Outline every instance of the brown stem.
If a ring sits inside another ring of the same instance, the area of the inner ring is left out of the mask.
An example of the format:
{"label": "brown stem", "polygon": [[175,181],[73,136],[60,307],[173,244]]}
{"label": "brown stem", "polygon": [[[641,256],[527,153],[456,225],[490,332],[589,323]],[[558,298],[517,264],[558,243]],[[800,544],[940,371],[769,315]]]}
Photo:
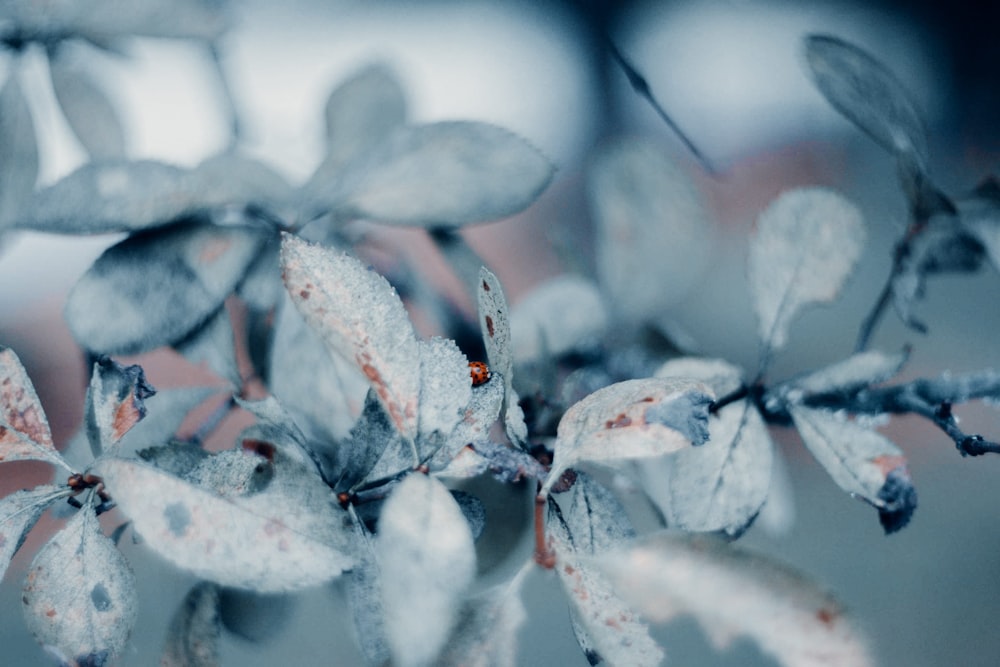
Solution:
{"label": "brown stem", "polygon": [[545,537],[545,511],[547,504],[547,498],[538,495],[535,499],[534,524],[535,528],[535,549],[533,557],[537,564],[546,569],[554,569],[556,562],[556,556],[548,547]]}

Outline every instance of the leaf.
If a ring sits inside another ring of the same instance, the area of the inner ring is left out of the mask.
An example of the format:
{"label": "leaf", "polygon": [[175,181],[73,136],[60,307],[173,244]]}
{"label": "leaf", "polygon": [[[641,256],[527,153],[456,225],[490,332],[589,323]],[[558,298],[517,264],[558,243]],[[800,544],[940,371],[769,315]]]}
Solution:
{"label": "leaf", "polygon": [[405,439],[412,442],[417,435],[420,382],[419,347],[405,309],[395,291],[384,278],[348,255],[308,243],[288,234],[282,236],[281,261],[286,288],[308,324],[321,336],[331,351],[353,361],[368,379],[395,427]]}
{"label": "leaf", "polygon": [[454,430],[472,396],[472,388],[467,359],[453,340],[435,337],[427,341],[418,341],[421,386],[418,405],[419,423],[418,432],[422,442],[434,436],[443,441]]}
{"label": "leaf", "polygon": [[49,54],[49,67],[53,91],[65,118],[73,132],[92,160],[120,159],[125,157],[125,139],[119,115],[106,95],[86,71],[72,65],[64,51],[57,49]]}
{"label": "leaf", "polygon": [[541,359],[547,356],[558,357],[583,349],[599,341],[608,329],[609,319],[604,301],[596,286],[589,280],[574,275],[563,275],[548,280],[538,285],[525,295],[510,311],[512,348],[517,350],[518,360],[523,363]]}
{"label": "leaf", "polygon": [[233,323],[227,308],[223,305],[202,324],[194,329],[183,338],[172,345],[174,349],[194,365],[203,366],[234,388],[243,387],[243,382],[236,357]]}
{"label": "leaf", "polygon": [[597,558],[594,564],[610,581],[618,595],[652,622],[667,622],[683,614],[692,614],[719,649],[728,646],[734,636],[747,636],[785,667],[819,667],[823,666],[864,667],[874,664],[863,642],[846,617],[842,608],[830,595],[791,569],[718,540],[670,533],[663,531],[645,536],[632,545]]}
{"label": "leaf", "polygon": [[14,222],[28,207],[37,181],[39,166],[39,158],[34,125],[27,102],[18,81],[17,68],[10,68],[10,73],[0,92],[0,229]]}
{"label": "leaf", "polygon": [[514,365],[508,304],[498,278],[487,267],[481,267],[477,292],[478,314],[481,332],[490,366],[493,371],[500,373],[503,383],[505,401],[501,408],[506,433],[511,442],[524,448],[527,444],[528,433],[518,396],[514,390],[512,382]]}
{"label": "leaf", "polygon": [[789,409],[796,427],[808,449],[843,490],[869,503],[878,510],[881,524],[887,534],[901,529],[908,523],[917,503],[916,491],[911,482],[903,454],[893,443],[879,433],[856,424],[833,412],[791,404]]}
{"label": "leaf", "polygon": [[77,283],[69,294],[64,313],[74,337],[85,348],[96,354],[132,354],[179,342],[215,314],[240,281],[266,238],[263,232],[245,226],[223,227],[200,224],[178,224],[166,228],[135,234],[105,251]]}
{"label": "leaf", "polygon": [[30,490],[16,491],[0,500],[0,579],[2,579],[13,557],[24,541],[28,533],[48,507],[58,499],[69,495],[69,490],[65,487],[50,485],[42,485]]}
{"label": "leaf", "polygon": [[663,310],[677,303],[698,283],[707,268],[713,231],[700,196],[688,177],[659,150],[636,139],[617,141],[599,152],[588,178],[588,196],[597,223],[596,258],[600,285],[610,307],[620,316],[633,323],[659,319]]}
{"label": "leaf", "polygon": [[891,71],[865,51],[841,39],[827,35],[813,34],[804,39],[806,61],[813,81],[819,90],[832,106],[870,136],[883,148],[921,173],[926,173],[928,158],[927,138],[921,116],[906,90]]}
{"label": "leaf", "polygon": [[964,231],[975,238],[981,245],[995,268],[1000,270],[1000,184],[995,177],[991,177],[978,186],[972,194],[956,201],[960,223]]}
{"label": "leaf", "polygon": [[624,459],[647,458],[669,453],[694,445],[701,445],[708,438],[708,408],[714,398],[708,386],[695,381],[683,379],[647,378],[620,382],[596,391],[572,406],[565,412],[558,426],[552,467],[549,476],[540,493],[543,497],[566,469],[580,462],[606,462]]}
{"label": "leaf", "polygon": [[909,356],[907,350],[896,354],[886,354],[875,350],[857,353],[846,359],[790,380],[782,385],[779,390],[790,402],[800,402],[803,397],[808,395],[837,394],[849,395],[861,389],[881,383],[895,376],[901,369]]}
{"label": "leaf", "polygon": [[115,448],[127,432],[140,422],[146,415],[145,399],[155,395],[156,391],[146,380],[143,369],[137,365],[124,366],[104,356],[94,363],[87,395],[85,420],[87,425],[88,439],[95,458]]}
{"label": "leaf", "polygon": [[221,627],[219,607],[219,592],[216,585],[206,582],[200,582],[190,590],[173,616],[168,632],[165,646],[159,667],[217,667],[221,664],[219,645],[221,634]]}
{"label": "leaf", "polygon": [[385,615],[380,586],[380,570],[372,541],[369,534],[360,521],[354,522],[355,542],[358,548],[355,557],[355,565],[347,575],[347,595],[352,615],[355,637],[367,664],[376,667],[380,667],[389,663],[391,656],[385,632]]}
{"label": "leaf", "polygon": [[290,591],[330,581],[351,565],[343,514],[328,488],[313,472],[275,458],[274,476],[264,491],[250,495],[225,498],[145,464],[123,459],[104,460],[96,467],[122,512],[133,521],[135,530],[153,550],[182,569],[219,584],[263,592]]}
{"label": "leaf", "polygon": [[137,596],[135,578],[127,562],[111,541],[100,532],[100,526],[92,508],[86,505],[38,552],[33,560],[22,591],[23,612],[28,627],[39,643],[62,656],[63,661],[84,664],[104,664],[123,650],[134,624],[137,611]]}
{"label": "leaf", "polygon": [[526,141],[504,129],[484,123],[454,121],[398,128],[361,160],[352,162],[337,187],[317,195],[317,204],[331,207],[344,214],[393,224],[431,226],[456,226],[505,218],[521,211],[531,204],[549,184],[554,172],[552,164]]}
{"label": "leaf", "polygon": [[166,443],[176,435],[188,413],[207,399],[211,395],[219,392],[219,387],[184,387],[157,391],[156,396],[144,419],[127,432],[119,444],[117,452],[122,453],[149,446],[153,443]]}
{"label": "leaf", "polygon": [[257,160],[232,151],[226,151],[206,159],[193,170],[186,179],[189,198],[198,208],[217,208],[234,205],[244,208],[261,208],[280,219],[290,214],[289,203],[294,197],[294,190],[285,178],[272,168]]}
{"label": "leaf", "polygon": [[0,346],[0,462],[24,460],[41,460],[74,472],[55,448],[47,418],[32,384],[18,357],[11,349]]}
{"label": "leaf", "polygon": [[815,187],[790,190],[781,195],[758,217],[756,233],[751,242],[748,264],[748,275],[755,310],[759,319],[759,337],[773,351],[784,346],[791,321],[804,305],[831,301],[836,297],[860,256],[865,236],[861,214],[853,204],[832,190]]}
{"label": "leaf", "polygon": [[614,665],[659,665],[664,654],[649,635],[649,629],[614,592],[606,578],[589,564],[589,557],[604,553],[632,540],[635,534],[623,508],[609,491],[585,474],[579,472],[570,492],[549,499],[546,533],[547,543],[556,555],[555,569],[570,602],[578,641],[592,665],[605,660]]}
{"label": "leaf", "polygon": [[410,474],[395,489],[383,507],[375,548],[380,566],[386,633],[394,664],[404,667],[434,664],[454,626],[463,595],[475,576],[476,556],[469,526],[454,498],[440,482],[421,474]]}

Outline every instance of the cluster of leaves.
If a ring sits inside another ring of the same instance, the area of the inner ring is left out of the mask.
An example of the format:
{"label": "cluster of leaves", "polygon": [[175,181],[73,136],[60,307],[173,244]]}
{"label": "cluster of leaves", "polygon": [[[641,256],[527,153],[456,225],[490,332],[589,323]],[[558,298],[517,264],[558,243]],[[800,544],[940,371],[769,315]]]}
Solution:
{"label": "cluster of leaves", "polygon": [[[54,184],[5,206],[0,226],[65,234],[127,233],[94,263],[68,297],[65,314],[70,330],[94,362],[83,429],[64,456],[57,452],[32,384],[12,350],[0,350],[0,460],[41,459],[68,473],[67,479],[0,500],[0,567],[5,568],[47,506],[67,498],[78,510],[34,558],[24,589],[24,612],[32,633],[63,664],[105,664],[124,648],[136,613],[135,580],[115,544],[128,525],[145,546],[203,581],[190,591],[169,629],[162,665],[218,665],[221,595],[230,588],[262,593],[294,591],[344,576],[360,649],[372,665],[515,664],[524,575],[537,564],[555,570],[566,594],[577,640],[591,663],[653,665],[664,658],[647,625],[692,613],[719,646],[745,634],[785,665],[869,665],[868,651],[833,598],[803,577],[732,544],[762,512],[785,502],[771,478],[778,459],[766,425],[791,425],[838,485],[876,508],[887,533],[906,525],[917,502],[904,457],[894,443],[850,415],[916,411],[957,436],[951,404],[997,394],[993,375],[879,386],[899,373],[906,355],[863,351],[816,371],[771,384],[765,374],[803,306],[834,300],[859,258],[865,234],[859,211],[839,194],[819,187],[785,192],[759,216],[749,255],[749,280],[763,350],[755,378],[723,360],[656,357],[646,346],[619,346],[620,330],[652,326],[671,333],[662,311],[687,287],[655,273],[671,261],[698,261],[704,215],[691,187],[661,155],[627,142],[605,153],[594,166],[593,191],[598,233],[598,280],[567,276],[539,286],[512,310],[496,277],[461,240],[459,226],[507,217],[529,206],[550,183],[553,165],[526,141],[500,128],[472,121],[409,125],[402,88],[388,69],[374,65],[337,87],[326,102],[327,151],[315,173],[299,187],[233,148],[191,169],[90,151],[94,160]],[[810,69],[828,99],[897,156],[918,224],[901,244],[888,292],[906,314],[926,274],[957,267],[948,258],[988,255],[993,188],[979,188],[973,215],[931,187],[917,117],[892,75],[859,49],[830,37],[811,37],[805,42]],[[425,228],[473,295],[491,378],[474,383],[466,355],[451,338],[419,339],[395,288],[350,251],[364,232],[356,220]],[[449,489],[446,481],[482,476],[537,485],[535,553],[509,581],[476,593],[476,539],[485,527],[481,500]],[[122,366],[107,356],[141,353],[167,345],[229,383],[225,410],[244,409],[256,418],[226,451],[174,438],[182,419],[215,390],[192,387],[154,395],[139,366]],[[631,477],[659,510],[668,529],[637,537],[616,495],[581,468],[597,463]],[[28,2],[3,24],[8,47],[96,36],[89,22],[34,22]],[[60,101],[84,146],[101,144],[108,129],[73,122],[72,104],[87,118],[100,107],[91,93]],[[127,522],[106,538],[96,517],[114,507]],[[16,83],[0,92],[2,109],[25,109]],[[3,163],[5,183],[34,183],[19,164]],[[0,142],[18,146],[9,118],[27,117],[0,115]],[[960,232],[924,234],[944,214]],[[127,21],[100,24],[115,33],[143,33]],[[268,391],[260,401],[247,399],[257,379]]]}

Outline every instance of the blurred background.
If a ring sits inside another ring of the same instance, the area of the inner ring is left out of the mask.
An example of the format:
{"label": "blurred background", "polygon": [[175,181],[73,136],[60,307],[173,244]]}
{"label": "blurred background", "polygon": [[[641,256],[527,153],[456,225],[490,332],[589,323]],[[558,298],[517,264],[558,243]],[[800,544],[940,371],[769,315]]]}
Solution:
{"label": "blurred background", "polygon": [[[964,193],[996,169],[1000,150],[1000,44],[993,34],[1000,10],[928,2],[613,2],[609,0],[528,2],[247,1],[229,7],[232,24],[218,45],[244,130],[243,149],[301,184],[318,164],[323,148],[323,103],[334,85],[371,61],[386,62],[406,85],[414,122],[469,118],[508,127],[544,151],[559,168],[554,182],[538,203],[519,216],[462,232],[498,274],[514,303],[536,283],[569,270],[593,273],[593,226],[587,204],[586,171],[595,151],[623,136],[634,136],[666,152],[693,179],[711,214],[709,257],[666,316],[689,335],[702,353],[756,368],[756,328],[746,289],[744,254],[755,217],[780,191],[803,184],[835,187],[859,205],[870,227],[867,250],[843,297],[830,308],[809,311],[793,326],[790,345],[776,358],[771,377],[782,377],[845,357],[888,272],[892,247],[908,220],[891,158],[828,106],[803,73],[800,40],[808,32],[832,33],[867,49],[894,70],[924,113],[931,139],[932,173],[946,193]],[[986,629],[1000,611],[1000,513],[993,506],[1000,458],[962,459],[947,438],[921,419],[895,419],[885,432],[907,453],[921,500],[912,525],[885,538],[871,509],[845,496],[806,453],[793,433],[774,432],[788,459],[797,516],[789,533],[773,537],[754,527],[744,543],[776,556],[830,587],[856,617],[881,665],[1000,664],[1000,636]],[[125,53],[115,57],[82,44],[70,45],[81,66],[93,73],[121,112],[130,156],[192,166],[227,146],[226,109],[204,49],[184,40],[137,38],[123,42]],[[32,378],[61,445],[79,426],[86,380],[82,358],[60,317],[67,290],[115,236],[83,238],[17,233],[0,242],[0,344],[15,348]],[[873,346],[891,353],[909,342],[915,347],[905,378],[1000,367],[998,275],[988,268],[977,275],[934,278],[918,311],[931,328],[926,336],[907,331],[890,313],[876,332]],[[336,586],[298,596],[284,625],[269,624],[273,640],[256,644],[228,635],[223,664],[359,664]],[[140,581],[140,619],[123,665],[152,665],[172,612],[192,581],[137,547],[125,547]],[[527,665],[584,665],[553,577],[535,572],[524,595],[530,618],[521,632],[521,663]],[[27,50],[20,73],[41,144],[39,186],[52,183],[87,160],[57,109],[41,54]],[[0,640],[6,664],[45,664],[19,615],[20,580],[45,531],[36,531],[0,585]],[[691,621],[658,630],[671,665],[772,665],[744,640],[717,654]],[[715,169],[707,174],[644,100],[635,95],[605,48],[609,36],[648,81],[654,93]],[[996,408],[976,404],[959,408],[964,430],[1000,439]],[[48,469],[17,463],[0,466],[0,492],[46,481]],[[173,386],[185,380],[170,356],[141,360],[154,387]],[[432,245],[404,231],[395,247],[410,260],[433,255]],[[524,521],[526,498],[511,496],[511,514]],[[532,548],[523,538],[508,563],[517,565]],[[498,562],[487,576],[502,577],[508,564]],[[9,58],[2,57],[0,80],[11,72]]]}

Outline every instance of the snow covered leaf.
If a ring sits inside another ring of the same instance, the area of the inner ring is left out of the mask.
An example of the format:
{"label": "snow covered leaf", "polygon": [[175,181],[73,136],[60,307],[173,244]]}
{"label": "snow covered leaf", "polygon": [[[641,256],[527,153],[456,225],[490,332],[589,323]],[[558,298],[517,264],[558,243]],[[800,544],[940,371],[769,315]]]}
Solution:
{"label": "snow covered leaf", "polygon": [[784,667],[867,667],[874,664],[863,641],[846,617],[842,608],[830,595],[793,570],[724,542],[706,537],[675,534],[663,531],[643,537],[631,546],[601,556],[593,563],[610,581],[618,595],[651,622],[666,622],[685,614],[693,615],[718,648],[723,649],[739,636],[749,637]]}
{"label": "snow covered leaf", "polygon": [[100,456],[102,452],[112,450],[129,430],[145,417],[146,412],[145,399],[155,395],[155,389],[147,382],[142,368],[137,365],[124,366],[104,356],[94,363],[87,395],[85,420],[91,449],[95,457]]}
{"label": "snow covered leaf", "polygon": [[511,329],[512,349],[517,350],[519,362],[528,362],[540,359],[547,355],[556,357],[580,350],[597,342],[607,329],[609,320],[603,298],[595,285],[589,280],[573,275],[562,275],[543,282],[526,294],[511,310]]}
{"label": "snow covered leaf", "polygon": [[348,546],[349,531],[343,525],[344,516],[329,489],[314,472],[275,456],[273,477],[262,491],[243,496],[224,497],[144,463],[122,459],[102,460],[97,469],[120,508],[133,521],[135,530],[152,549],[177,566],[215,583],[263,592],[289,591],[319,584],[334,578],[351,565]]}
{"label": "snow covered leaf", "polygon": [[830,394],[850,394],[860,389],[886,381],[895,376],[906,362],[908,355],[906,351],[895,354],[886,354],[875,350],[857,353],[846,359],[790,380],[782,385],[779,390],[792,402],[805,395]]}
{"label": "snow covered leaf", "polygon": [[774,200],[758,218],[756,232],[751,242],[748,264],[749,279],[754,305],[759,321],[759,335],[762,342],[775,351],[785,345],[789,325],[801,308],[806,305],[831,301],[836,297],[860,256],[865,236],[861,213],[853,204],[832,190],[815,187],[787,191]]}
{"label": "snow covered leaf", "polygon": [[411,443],[416,437],[418,428],[418,404],[420,389],[419,345],[403,304],[388,281],[355,259],[341,252],[310,244],[288,234],[283,234],[281,260],[285,285],[293,301],[309,325],[318,333],[333,352],[353,361],[368,379],[398,432]]}
{"label": "snow covered leaf", "polygon": [[475,575],[476,561],[472,535],[468,523],[454,498],[440,482],[422,474],[411,474],[397,486],[383,507],[375,549],[381,569],[382,596],[385,613],[386,633],[394,664],[404,667],[434,664],[455,624],[464,594]]}
{"label": "snow covered leaf", "polygon": [[23,460],[38,460],[48,462],[73,472],[55,448],[47,419],[33,386],[23,366],[13,350],[0,346],[0,462]]}
{"label": "snow covered leaf", "polygon": [[356,552],[355,564],[347,575],[347,598],[351,610],[355,637],[367,664],[373,667],[380,667],[390,663],[391,656],[385,632],[385,616],[380,587],[380,570],[371,537],[360,521],[354,524]]}
{"label": "snow covered leaf", "polygon": [[215,314],[240,281],[267,237],[261,230],[241,226],[225,227],[201,224],[178,224],[166,228],[135,234],[105,251],[70,291],[65,310],[65,317],[75,338],[85,348],[97,354],[131,354],[178,342]]}
{"label": "snow covered leaf", "polygon": [[421,387],[418,406],[419,422],[418,432],[422,442],[436,437],[443,440],[453,431],[472,395],[472,390],[467,359],[452,340],[436,337],[430,340],[418,342]]}
{"label": "snow covered leaf", "polygon": [[34,125],[28,105],[18,81],[17,67],[9,68],[10,73],[0,92],[0,228],[16,222],[27,209],[38,178],[39,158]]}
{"label": "snow covered leaf", "polygon": [[110,539],[102,534],[94,509],[86,505],[36,554],[27,576],[22,593],[23,610],[26,623],[38,642],[61,657],[66,664],[104,665],[123,650],[134,624],[137,611],[137,597],[134,575],[126,561]]}
{"label": "snow covered leaf", "polygon": [[[662,312],[680,300],[698,283],[708,264],[713,231],[700,196],[688,177],[659,150],[636,138],[613,144],[600,152],[589,176],[589,199],[597,224],[597,268],[600,283],[611,309],[631,322],[656,320]],[[637,272],[641,267],[642,277],[637,280]]]}
{"label": "snow covered leaf", "polygon": [[164,651],[160,663],[160,667],[217,667],[221,664],[219,646],[221,631],[219,608],[219,592],[216,585],[206,582],[200,582],[193,587],[185,597],[172,619],[166,640]]}
{"label": "snow covered leaf", "polygon": [[659,665],[664,654],[649,635],[649,629],[615,593],[607,579],[590,564],[590,558],[616,548],[633,539],[635,535],[624,509],[611,492],[583,473],[578,473],[576,480],[569,492],[550,497],[546,525],[547,544],[556,556],[555,569],[570,602],[578,641],[592,665],[606,659],[611,665]]}
{"label": "snow covered leaf", "polygon": [[[436,476],[447,478],[466,478],[475,476],[488,469],[496,470],[495,461],[485,459],[470,447],[483,445],[490,446],[488,441],[490,428],[497,420],[503,403],[503,384],[501,378],[472,388],[472,395],[462,414],[462,417],[448,438],[446,444],[427,464]],[[495,445],[516,458],[518,452],[525,458],[530,458],[521,450],[516,450],[504,445]],[[499,378],[499,373],[493,376]]]}
{"label": "snow covered leaf", "polygon": [[549,184],[555,169],[542,154],[520,137],[498,127],[483,123],[454,121],[398,128],[361,160],[352,161],[337,187],[319,195],[320,201],[346,214],[392,224],[436,226],[455,226],[504,218],[519,212],[532,203]]}
{"label": "snow covered leaf", "polygon": [[518,446],[526,446],[528,434],[519,400],[512,383],[514,362],[508,304],[498,278],[487,267],[481,267],[479,274],[479,285],[477,290],[478,312],[480,327],[490,367],[493,371],[499,372],[503,383],[505,400],[501,412],[504,418],[504,426],[509,439]]}
{"label": "snow covered leaf", "polygon": [[708,408],[714,398],[709,387],[696,381],[676,378],[649,378],[620,382],[598,390],[572,406],[565,412],[559,424],[554,449],[554,459],[550,474],[541,492],[543,497],[566,469],[580,462],[607,462],[624,459],[647,458],[674,452],[695,445],[701,445],[708,437]]}
{"label": "snow covered leaf", "polygon": [[22,544],[28,533],[46,509],[58,499],[69,495],[68,488],[51,485],[42,485],[30,490],[16,491],[0,500],[0,579],[2,579],[13,557]]}
{"label": "snow covered leaf", "polygon": [[63,51],[50,52],[49,67],[52,85],[56,98],[71,129],[86,151],[93,160],[125,158],[125,139],[118,113],[106,95],[86,71],[72,65]]}
{"label": "snow covered leaf", "polygon": [[803,441],[813,455],[843,490],[869,503],[878,510],[881,524],[887,534],[903,528],[909,521],[917,503],[917,495],[909,476],[903,454],[893,443],[879,433],[859,425],[831,411],[792,405],[789,410]]}
{"label": "snow covered leaf", "polygon": [[814,34],[805,38],[805,57],[812,79],[819,90],[832,106],[870,136],[882,147],[904,162],[909,163],[921,174],[927,171],[928,152],[925,128],[920,115],[909,94],[891,71],[865,51],[834,36]]}

